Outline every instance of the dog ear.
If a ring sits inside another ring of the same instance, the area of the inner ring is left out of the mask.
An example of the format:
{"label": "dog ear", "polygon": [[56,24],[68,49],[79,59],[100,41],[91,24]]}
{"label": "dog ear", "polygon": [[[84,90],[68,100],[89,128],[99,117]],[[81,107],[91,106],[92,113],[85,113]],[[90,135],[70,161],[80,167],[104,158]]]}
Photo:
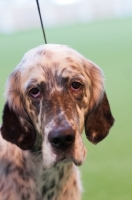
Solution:
{"label": "dog ear", "polygon": [[27,150],[32,149],[33,146],[36,138],[36,132],[32,123],[29,117],[24,108],[23,103],[24,105],[23,100],[20,90],[20,75],[18,71],[17,70],[13,72],[9,78],[6,85],[6,90],[5,95],[6,93],[7,102],[4,107],[3,114],[3,120],[1,130],[2,135],[4,139],[12,143],[17,145],[19,147],[24,150]]}
{"label": "dog ear", "polygon": [[104,78],[102,70],[94,63],[88,60],[86,60],[84,61],[85,65],[85,72],[86,72],[89,83],[89,90],[87,91],[90,91],[89,105],[88,112],[86,115],[85,126],[85,132],[87,137],[92,143],[96,144],[105,138],[109,132],[110,129],[114,122],[114,119],[111,113],[110,107],[106,94],[104,90]]}
{"label": "dog ear", "polygon": [[36,134],[34,129],[30,121],[29,123],[29,119],[27,120],[24,119],[17,114],[11,109],[9,107],[8,103],[6,103],[3,112],[3,121],[1,129],[1,131],[3,138],[12,143],[17,145],[19,147],[24,150],[27,150],[32,149],[33,146],[36,138]]}
{"label": "dog ear", "polygon": [[90,141],[95,144],[96,144],[102,140],[108,135],[109,131],[112,126],[114,122],[114,119],[111,112],[109,103],[107,97],[105,92],[104,95],[102,99],[96,107],[92,110],[90,114],[89,113],[86,119],[85,126],[85,132],[88,139]]}

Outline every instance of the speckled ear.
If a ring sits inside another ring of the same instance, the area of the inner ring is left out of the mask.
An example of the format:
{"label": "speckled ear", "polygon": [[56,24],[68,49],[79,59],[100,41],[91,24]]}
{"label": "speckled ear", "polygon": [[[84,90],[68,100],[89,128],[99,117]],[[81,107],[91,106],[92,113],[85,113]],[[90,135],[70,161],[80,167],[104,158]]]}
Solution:
{"label": "speckled ear", "polygon": [[10,142],[15,144],[24,150],[28,150],[32,148],[35,141],[36,135],[36,133],[31,121],[29,117],[24,108],[24,99],[21,92],[21,87],[20,89],[21,84],[20,79],[21,81],[21,75],[20,70],[16,69],[15,69],[9,77],[6,84],[6,88],[5,92],[6,100],[7,101],[4,107],[3,114],[3,120],[2,124],[1,131],[3,138]]}
{"label": "speckled ear", "polygon": [[34,128],[28,116],[27,117],[25,120],[25,116],[23,116],[16,112],[11,108],[9,107],[8,102],[5,105],[3,112],[3,120],[1,129],[1,133],[4,139],[12,143],[17,145],[19,147],[24,150],[27,150],[32,149],[33,146],[35,142],[36,137],[36,133]]}
{"label": "speckled ear", "polygon": [[85,126],[85,130],[86,136],[88,139],[90,141],[95,144],[96,144],[105,138],[108,134],[110,129],[114,123],[114,119],[111,112],[109,103],[107,97],[105,92],[104,95],[102,99],[96,107],[92,110],[90,114],[89,113],[86,119]]}

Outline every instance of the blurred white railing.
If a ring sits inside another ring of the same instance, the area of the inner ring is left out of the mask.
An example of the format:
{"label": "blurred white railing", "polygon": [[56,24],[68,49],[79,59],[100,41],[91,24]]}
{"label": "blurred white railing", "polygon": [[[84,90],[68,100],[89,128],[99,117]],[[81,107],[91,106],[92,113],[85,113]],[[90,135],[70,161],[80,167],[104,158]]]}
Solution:
{"label": "blurred white railing", "polygon": [[[76,3],[63,5],[61,4],[57,4],[53,3],[53,0],[39,0],[43,19],[44,23],[46,27],[52,27],[58,25],[64,25],[69,23],[73,23],[82,22],[84,23],[92,20],[110,18],[114,18],[116,17],[121,18],[129,16],[131,17],[132,15],[132,0],[109,0],[111,1],[105,0],[78,0]],[[7,32],[12,32],[18,30],[28,29],[40,27],[40,25],[36,4],[36,0],[0,0],[0,32],[9,33]]]}

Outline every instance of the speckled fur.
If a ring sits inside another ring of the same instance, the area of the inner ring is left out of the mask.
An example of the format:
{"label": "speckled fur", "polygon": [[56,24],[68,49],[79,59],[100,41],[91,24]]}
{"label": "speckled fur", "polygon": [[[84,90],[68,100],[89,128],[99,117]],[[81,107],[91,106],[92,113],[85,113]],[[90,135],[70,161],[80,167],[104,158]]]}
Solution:
{"label": "speckled fur", "polygon": [[[28,52],[10,76],[7,82],[5,94],[6,98],[6,102],[4,106],[0,138],[0,200],[80,200],[82,189],[80,179],[80,175],[77,166],[81,165],[85,159],[86,155],[86,149],[82,140],[82,133],[85,128],[87,138],[93,143],[97,143],[106,137],[114,121],[111,113],[109,103],[104,88],[104,83],[101,69],[93,63],[74,50],[66,46],[48,44],[36,48]],[[72,133],[74,137],[72,144],[66,148],[62,146],[56,149],[49,139],[51,134],[55,134],[60,130],[63,135]],[[39,90],[37,97],[33,97],[30,92],[34,87]],[[79,89],[74,89],[71,84],[75,82],[81,83]]]}
{"label": "speckled fur", "polygon": [[[0,136],[0,199],[3,200],[63,200],[80,199],[81,184],[79,180],[80,176],[79,172],[76,166],[71,162],[63,163],[59,163],[54,167],[47,170],[43,168],[41,154],[37,153],[34,153],[30,151],[23,151],[18,147],[6,141]],[[73,188],[71,191],[71,187]]]}

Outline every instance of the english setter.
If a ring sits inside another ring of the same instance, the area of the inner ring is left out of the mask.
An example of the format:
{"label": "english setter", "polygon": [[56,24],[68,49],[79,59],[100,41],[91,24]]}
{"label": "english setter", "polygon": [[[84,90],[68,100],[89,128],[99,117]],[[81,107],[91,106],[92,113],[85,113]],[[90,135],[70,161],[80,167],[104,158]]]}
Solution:
{"label": "english setter", "polygon": [[104,81],[101,69],[92,62],[88,60],[76,51],[66,46],[61,45],[47,44],[38,47],[28,52],[10,76],[7,82],[5,91],[6,101],[3,112],[3,119],[1,128],[0,145],[0,200],[81,200],[81,189],[80,176],[77,167],[82,164],[86,156],[86,150],[82,141],[82,133],[85,127],[86,136],[92,143],[96,144],[105,138],[114,122],[113,118],[104,88]]}

